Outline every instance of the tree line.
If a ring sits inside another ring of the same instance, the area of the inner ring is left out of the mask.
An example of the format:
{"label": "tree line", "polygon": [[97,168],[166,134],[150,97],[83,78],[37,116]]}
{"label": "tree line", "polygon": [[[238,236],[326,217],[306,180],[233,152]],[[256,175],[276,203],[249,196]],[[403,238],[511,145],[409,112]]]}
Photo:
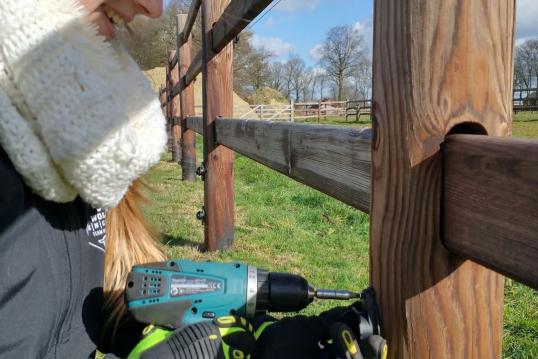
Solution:
{"label": "tree line", "polygon": [[[253,103],[263,103],[271,99],[279,101],[303,101],[361,99],[370,98],[371,80],[371,65],[366,44],[361,34],[350,24],[330,29],[317,52],[319,61],[310,68],[298,54],[290,53],[286,62],[277,61],[275,54],[266,49],[252,46],[251,38],[253,34],[249,32],[242,33],[234,43],[234,89],[242,97]],[[190,0],[171,0],[160,19],[149,21],[144,18],[136,19],[130,32],[124,34],[123,42],[143,70],[166,65],[166,53],[176,48],[176,14],[188,12]],[[193,29],[194,54],[200,49],[200,24],[198,20]]]}
{"label": "tree line", "polygon": [[525,89],[538,87],[538,39],[530,39],[516,47],[515,57],[514,80],[514,84],[515,88],[521,88]]}

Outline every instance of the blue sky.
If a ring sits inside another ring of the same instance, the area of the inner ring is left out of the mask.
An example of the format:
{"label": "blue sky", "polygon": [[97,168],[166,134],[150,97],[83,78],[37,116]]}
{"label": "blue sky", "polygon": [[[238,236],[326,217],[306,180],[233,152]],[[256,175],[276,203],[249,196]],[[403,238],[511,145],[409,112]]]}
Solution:
{"label": "blue sky", "polygon": [[[264,47],[274,53],[276,61],[285,61],[290,52],[298,53],[310,66],[316,66],[315,47],[322,42],[328,30],[335,26],[346,24],[356,26],[364,38],[367,46],[371,52],[372,42],[373,0],[282,0],[249,30],[255,34],[252,44],[257,47]],[[517,0],[516,45],[529,38],[538,37],[538,0]],[[274,0],[273,4],[279,1]]]}
{"label": "blue sky", "polygon": [[281,0],[281,2],[250,29],[254,32],[253,45],[258,46],[263,46],[274,53],[278,60],[285,60],[290,52],[298,53],[309,65],[315,65],[316,59],[313,55],[315,46],[321,43],[330,28],[341,25],[348,25],[357,26],[365,38],[366,43],[371,49],[372,23],[373,10],[372,5],[372,0]]}
{"label": "blue sky", "polygon": [[[290,52],[298,53],[310,66],[316,66],[315,46],[321,43],[330,28],[340,25],[352,25],[357,27],[365,39],[366,44],[371,52],[372,42],[373,0],[283,0],[250,29],[255,34],[253,45],[258,46],[263,46],[276,54],[276,60],[285,60]],[[517,0],[516,45],[529,38],[538,37],[538,0]]]}

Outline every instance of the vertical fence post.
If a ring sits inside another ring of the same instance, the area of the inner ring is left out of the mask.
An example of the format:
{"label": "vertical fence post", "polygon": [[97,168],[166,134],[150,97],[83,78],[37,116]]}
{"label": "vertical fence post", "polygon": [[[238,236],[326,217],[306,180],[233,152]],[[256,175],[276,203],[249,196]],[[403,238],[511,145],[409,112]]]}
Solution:
{"label": "vertical fence post", "polygon": [[192,48],[192,34],[189,35],[185,42],[182,41],[182,32],[185,26],[188,14],[179,14],[177,20],[178,52],[178,58],[179,78],[181,85],[180,97],[181,119],[181,129],[182,133],[181,137],[182,167],[182,179],[185,181],[196,182],[196,135],[194,131],[187,128],[186,123],[188,117],[195,116],[194,91],[194,83],[191,82],[188,86],[185,86],[185,76],[191,64]]}
{"label": "vertical fence post", "polygon": [[159,96],[161,107],[162,112],[164,117],[166,118],[167,114],[166,113],[166,106],[165,108],[166,99],[165,88],[161,85],[159,89]]}
{"label": "vertical fence post", "polygon": [[503,277],[473,262],[463,260],[449,253],[441,242],[442,158],[439,150],[448,131],[460,124],[456,129],[485,129],[489,135],[508,136],[511,125],[511,105],[515,0],[453,0],[449,5],[442,1],[418,0],[377,0],[375,4],[373,81],[372,199],[370,237],[371,281],[377,294],[385,335],[389,341],[389,358],[501,358],[503,298]]}
{"label": "vertical fence post", "polygon": [[172,155],[172,160],[174,160],[173,155],[173,138],[171,118],[171,97],[170,99],[171,88],[170,90],[171,85],[170,70],[168,62],[166,68],[166,82],[165,86],[166,112],[166,121],[168,137],[167,145],[167,149]]}
{"label": "vertical fence post", "polygon": [[[181,132],[180,121],[179,121],[181,113],[180,106],[180,100],[179,96],[172,97],[172,91],[176,86],[179,82],[179,71],[177,63],[169,69],[170,73],[170,118],[172,129],[171,128],[172,136],[172,157],[173,161],[177,163],[181,163],[181,150],[180,146],[181,138]],[[176,55],[176,51],[170,51],[168,59],[169,63],[171,62]]]}
{"label": "vertical fence post", "polygon": [[290,121],[293,122],[295,121],[295,105],[294,100],[291,100],[290,105]]}
{"label": "vertical fence post", "polygon": [[216,143],[214,125],[214,121],[218,116],[229,117],[233,116],[233,44],[229,43],[221,52],[215,54],[212,41],[212,27],[222,15],[230,0],[205,0],[202,4],[202,59],[203,87],[204,157],[206,172],[204,185],[205,191],[205,245],[207,250],[213,250],[230,247],[234,238],[234,223],[235,217],[233,176],[234,156],[232,151]]}

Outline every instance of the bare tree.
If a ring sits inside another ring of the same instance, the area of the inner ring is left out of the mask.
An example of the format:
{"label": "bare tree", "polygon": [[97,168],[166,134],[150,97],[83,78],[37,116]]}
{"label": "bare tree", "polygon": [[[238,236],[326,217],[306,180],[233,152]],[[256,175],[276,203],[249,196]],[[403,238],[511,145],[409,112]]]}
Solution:
{"label": "bare tree", "polygon": [[304,72],[302,76],[301,83],[301,91],[302,101],[305,102],[312,100],[312,96],[311,92],[312,84],[314,81],[314,74],[311,69],[307,68]]}
{"label": "bare tree", "polygon": [[[165,9],[163,15],[158,19],[148,19],[144,17],[137,17],[130,26],[132,33],[123,32],[121,36],[124,44],[137,63],[138,63],[143,70],[166,65],[167,53],[171,50],[176,49],[177,39],[176,34],[177,14],[186,12],[189,5],[186,0],[171,0]],[[200,27],[195,27],[193,34],[198,33]]]}
{"label": "bare tree", "polygon": [[350,25],[340,26],[330,29],[320,50],[321,55],[320,64],[326,71],[328,77],[335,85],[338,100],[342,100],[344,96],[344,89],[346,81],[352,73],[353,69],[357,67],[360,62],[366,57],[366,47],[362,35]]}
{"label": "bare tree", "polygon": [[284,64],[280,62],[275,62],[270,64],[269,68],[270,78],[269,86],[274,89],[279,91],[283,91],[284,81]]}
{"label": "bare tree", "polygon": [[296,54],[291,54],[289,60],[285,63],[284,68],[285,87],[284,91],[284,95],[289,99],[293,97],[295,101],[299,101],[299,100],[303,85],[303,78],[305,71],[306,65],[303,59]]}
{"label": "bare tree", "polygon": [[538,86],[538,39],[531,39],[518,46],[516,49],[514,81],[515,81],[515,87],[522,88],[530,88]]}
{"label": "bare tree", "polygon": [[353,69],[351,76],[351,82],[353,90],[353,98],[356,99],[364,100],[369,98],[371,93],[372,81],[372,64],[370,60],[365,58]]}
{"label": "bare tree", "polygon": [[239,95],[246,98],[259,89],[265,87],[270,86],[271,79],[270,66],[270,60],[274,55],[267,50],[254,48],[251,44],[250,39],[252,34],[248,32],[242,34],[239,40],[234,46],[234,87]]}

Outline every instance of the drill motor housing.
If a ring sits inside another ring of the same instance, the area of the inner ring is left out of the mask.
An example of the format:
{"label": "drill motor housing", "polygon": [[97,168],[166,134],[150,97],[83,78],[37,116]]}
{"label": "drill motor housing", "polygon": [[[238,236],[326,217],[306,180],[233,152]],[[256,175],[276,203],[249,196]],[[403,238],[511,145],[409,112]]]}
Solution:
{"label": "drill motor housing", "polygon": [[273,273],[239,262],[224,263],[204,262],[197,262],[185,260],[169,260],[171,261],[134,266],[129,275],[125,292],[128,309],[137,321],[173,328],[177,328],[202,321],[232,314],[249,318],[268,312],[294,312],[305,308],[315,298],[315,291],[303,277],[284,273]]}

